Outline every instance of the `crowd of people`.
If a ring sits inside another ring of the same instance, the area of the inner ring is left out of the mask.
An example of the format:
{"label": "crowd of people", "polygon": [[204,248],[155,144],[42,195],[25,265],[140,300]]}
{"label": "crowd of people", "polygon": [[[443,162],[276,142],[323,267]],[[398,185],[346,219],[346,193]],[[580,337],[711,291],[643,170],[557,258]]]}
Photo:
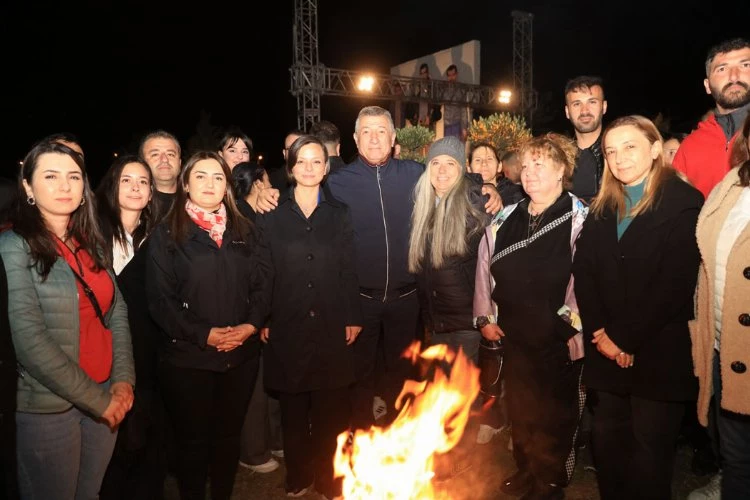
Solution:
{"label": "crowd of people", "polygon": [[[394,404],[405,380],[417,374],[403,353],[417,338],[425,345],[445,344],[477,363],[482,342],[503,343],[503,391],[493,404],[506,410],[517,470],[502,480],[502,492],[528,500],[563,499],[581,449],[591,450],[601,499],[670,499],[677,439],[691,421],[707,428],[718,471],[707,486],[691,493],[690,500],[747,498],[750,487],[750,131],[750,41],[735,38],[712,48],[706,60],[706,89],[717,107],[690,135],[665,137],[650,119],[633,114],[602,124],[607,107],[602,79],[586,76],[571,79],[565,89],[565,112],[574,129],[574,138],[550,132],[531,138],[514,151],[498,151],[489,143],[466,144],[463,128],[430,144],[425,163],[397,158],[392,114],[377,105],[361,108],[353,130],[358,156],[349,165],[341,160],[338,128],[322,121],[309,132],[293,130],[285,137],[281,175],[253,162],[253,141],[239,129],[227,129],[212,151],[197,151],[184,157],[177,137],[161,129],[145,135],[136,154],[116,158],[95,190],[90,184],[83,148],[72,134],[54,134],[36,142],[23,160],[15,188],[6,189],[0,243],[0,350],[3,495],[15,499],[163,499],[165,477],[174,474],[182,499],[231,498],[238,466],[263,474],[286,464],[285,493],[296,498],[315,491],[329,499],[341,496],[341,478],[334,477],[333,460],[339,434],[389,423],[398,415]],[[499,420],[485,419],[468,441],[480,447],[501,430]]]}

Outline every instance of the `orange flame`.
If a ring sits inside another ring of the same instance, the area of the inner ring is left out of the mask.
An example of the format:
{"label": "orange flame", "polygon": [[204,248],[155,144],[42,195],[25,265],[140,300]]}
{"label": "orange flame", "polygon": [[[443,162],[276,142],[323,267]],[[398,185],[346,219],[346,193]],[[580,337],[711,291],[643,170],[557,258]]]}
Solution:
{"label": "orange flame", "polygon": [[407,380],[395,404],[400,413],[388,428],[373,427],[366,431],[358,430],[351,438],[348,432],[338,435],[334,466],[336,477],[343,476],[343,497],[348,500],[383,499],[402,500],[448,498],[444,495],[437,496],[432,484],[434,455],[451,450],[461,439],[471,411],[471,405],[479,393],[479,370],[460,350],[456,353],[444,345],[434,345],[420,353],[420,343],[415,341],[403,355],[415,363],[420,359],[436,366],[445,363],[451,364],[449,375],[442,369],[436,369],[432,381]]}

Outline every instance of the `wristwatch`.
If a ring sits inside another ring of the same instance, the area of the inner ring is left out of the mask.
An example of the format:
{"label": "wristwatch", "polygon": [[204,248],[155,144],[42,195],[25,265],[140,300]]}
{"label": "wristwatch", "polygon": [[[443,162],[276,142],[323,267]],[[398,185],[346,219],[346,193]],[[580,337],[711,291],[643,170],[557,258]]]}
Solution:
{"label": "wristwatch", "polygon": [[478,329],[480,329],[490,324],[490,319],[486,316],[478,316],[476,320],[476,325]]}

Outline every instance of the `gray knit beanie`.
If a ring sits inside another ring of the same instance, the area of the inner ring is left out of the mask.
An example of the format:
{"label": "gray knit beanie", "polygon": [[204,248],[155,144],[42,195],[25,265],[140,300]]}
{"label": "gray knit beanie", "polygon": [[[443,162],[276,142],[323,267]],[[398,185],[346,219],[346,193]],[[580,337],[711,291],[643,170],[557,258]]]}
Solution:
{"label": "gray knit beanie", "polygon": [[432,143],[428,151],[426,162],[427,166],[436,157],[442,155],[448,155],[455,159],[464,170],[466,166],[466,156],[464,143],[454,136],[446,136]]}

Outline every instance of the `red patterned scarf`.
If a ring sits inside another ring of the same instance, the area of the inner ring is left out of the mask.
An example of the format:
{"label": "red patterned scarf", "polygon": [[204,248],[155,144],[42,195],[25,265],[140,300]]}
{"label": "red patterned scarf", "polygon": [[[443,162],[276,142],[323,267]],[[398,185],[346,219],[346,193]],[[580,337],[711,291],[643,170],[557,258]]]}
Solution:
{"label": "red patterned scarf", "polygon": [[192,220],[200,227],[209,233],[209,235],[216,243],[220,248],[222,244],[223,235],[225,231],[227,218],[226,209],[223,202],[217,211],[213,212],[209,212],[196,205],[188,199],[185,206],[186,211]]}

